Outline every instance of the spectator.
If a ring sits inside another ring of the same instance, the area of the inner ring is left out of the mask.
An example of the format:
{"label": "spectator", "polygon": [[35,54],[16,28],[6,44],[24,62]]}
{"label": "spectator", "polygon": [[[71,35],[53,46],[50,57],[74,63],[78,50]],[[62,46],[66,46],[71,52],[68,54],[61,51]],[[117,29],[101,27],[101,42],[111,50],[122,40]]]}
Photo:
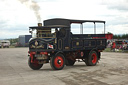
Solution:
{"label": "spectator", "polygon": [[112,48],[115,53],[116,44],[114,41],[112,44]]}

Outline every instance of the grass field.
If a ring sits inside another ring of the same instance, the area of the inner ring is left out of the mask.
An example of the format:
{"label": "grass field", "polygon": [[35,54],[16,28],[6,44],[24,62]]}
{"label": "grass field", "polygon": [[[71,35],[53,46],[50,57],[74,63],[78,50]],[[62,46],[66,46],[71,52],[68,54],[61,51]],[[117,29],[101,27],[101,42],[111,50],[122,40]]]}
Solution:
{"label": "grass field", "polygon": [[[110,49],[112,48],[107,48],[103,51],[106,52],[115,52],[112,50]],[[121,52],[128,53],[128,50],[122,51],[120,48],[119,50],[115,50],[116,53],[117,52]]]}

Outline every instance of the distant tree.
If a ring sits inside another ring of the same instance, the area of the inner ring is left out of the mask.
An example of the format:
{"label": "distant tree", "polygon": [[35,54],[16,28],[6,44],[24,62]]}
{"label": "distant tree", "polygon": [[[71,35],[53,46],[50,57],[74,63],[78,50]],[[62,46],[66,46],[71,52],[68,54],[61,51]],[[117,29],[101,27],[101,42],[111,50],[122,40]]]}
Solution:
{"label": "distant tree", "polygon": [[10,44],[18,42],[18,38],[13,38],[15,39],[8,39],[10,42]]}
{"label": "distant tree", "polygon": [[114,33],[108,32],[106,33],[108,34],[112,34]]}
{"label": "distant tree", "polygon": [[124,33],[122,36],[122,39],[126,39],[126,35]]}
{"label": "distant tree", "polygon": [[113,35],[113,39],[128,39],[128,34],[118,35],[114,34],[116,35]]}
{"label": "distant tree", "polygon": [[117,35],[113,35],[113,39],[117,39]]}
{"label": "distant tree", "polygon": [[126,39],[128,39],[128,34],[126,34]]}
{"label": "distant tree", "polygon": [[117,35],[117,39],[121,39],[121,35]]}

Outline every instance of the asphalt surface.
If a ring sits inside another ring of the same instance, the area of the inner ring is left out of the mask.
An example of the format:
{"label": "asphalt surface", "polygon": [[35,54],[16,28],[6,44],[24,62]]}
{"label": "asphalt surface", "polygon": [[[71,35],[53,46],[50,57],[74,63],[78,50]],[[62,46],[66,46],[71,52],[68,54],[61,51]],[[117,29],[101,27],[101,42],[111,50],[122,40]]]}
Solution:
{"label": "asphalt surface", "polygon": [[39,70],[33,70],[29,68],[28,63],[28,48],[6,48],[4,49],[0,49],[0,85],[128,85],[128,53],[124,53],[108,52],[102,52],[101,59],[97,65],[95,66],[86,66],[84,62],[76,62],[74,66],[64,66],[66,67],[62,70],[52,70],[50,64],[44,64],[42,68]]}

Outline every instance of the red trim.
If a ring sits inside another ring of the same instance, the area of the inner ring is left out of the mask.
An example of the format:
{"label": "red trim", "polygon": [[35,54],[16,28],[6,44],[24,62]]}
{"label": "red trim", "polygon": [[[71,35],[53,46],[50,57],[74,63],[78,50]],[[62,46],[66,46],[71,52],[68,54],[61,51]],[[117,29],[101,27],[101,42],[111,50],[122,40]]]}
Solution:
{"label": "red trim", "polygon": [[107,40],[111,40],[113,38],[113,34],[105,34],[105,37],[92,37],[96,39],[99,38],[106,38]]}
{"label": "red trim", "polygon": [[35,62],[33,60],[33,55],[37,53],[35,52],[29,52],[30,54],[31,59],[31,63]]}
{"label": "red trim", "polygon": [[[48,52],[40,52],[40,54],[46,54],[47,56]],[[36,54],[36,52],[27,52],[31,54]]]}
{"label": "red trim", "polygon": [[[35,53],[37,52],[32,52],[28,51],[28,52],[30,55],[31,59],[31,63],[38,63],[33,60],[33,55],[37,54]],[[40,52],[40,54],[43,54],[48,55],[48,52]]]}
{"label": "red trim", "polygon": [[36,54],[36,52],[28,52],[31,54]]}
{"label": "red trim", "polygon": [[97,60],[97,56],[94,52],[92,55],[92,63],[95,64]]}
{"label": "red trim", "polygon": [[108,39],[112,39],[113,38],[113,34],[105,34],[105,38]]}
{"label": "red trim", "polygon": [[44,54],[47,55],[49,53],[47,52],[40,52],[40,54]]}
{"label": "red trim", "polygon": [[57,56],[54,60],[54,63],[55,67],[60,68],[63,66],[64,62],[63,58],[61,56]]}

